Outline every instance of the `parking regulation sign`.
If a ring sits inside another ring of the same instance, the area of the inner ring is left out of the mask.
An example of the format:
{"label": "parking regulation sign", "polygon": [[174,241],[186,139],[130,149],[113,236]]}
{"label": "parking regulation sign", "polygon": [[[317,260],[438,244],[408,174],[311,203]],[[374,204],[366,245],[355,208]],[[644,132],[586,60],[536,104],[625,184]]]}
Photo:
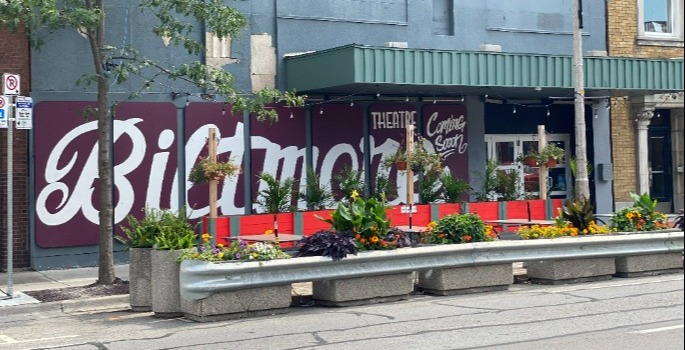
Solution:
{"label": "parking regulation sign", "polygon": [[9,105],[10,101],[8,97],[1,95],[0,96],[0,128],[6,128],[8,127],[8,123],[9,115],[8,117],[9,109]]}
{"label": "parking regulation sign", "polygon": [[4,73],[2,78],[3,94],[6,95],[18,95],[20,91],[20,76],[16,74]]}
{"label": "parking regulation sign", "polygon": [[32,129],[32,121],[33,113],[32,109],[33,107],[32,98],[23,96],[17,96],[15,105],[16,129]]}

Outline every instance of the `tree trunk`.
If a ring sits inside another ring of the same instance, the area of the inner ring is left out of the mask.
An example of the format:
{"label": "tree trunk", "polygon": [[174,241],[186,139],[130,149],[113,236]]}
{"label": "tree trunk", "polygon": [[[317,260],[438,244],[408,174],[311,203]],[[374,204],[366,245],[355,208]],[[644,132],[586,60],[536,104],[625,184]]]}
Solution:
{"label": "tree trunk", "polygon": [[[98,29],[89,31],[88,35],[96,73],[98,77],[97,111],[98,127],[98,164],[99,186],[99,268],[97,284],[112,284],[116,278],[114,270],[113,257],[113,193],[111,154],[111,131],[109,96],[109,83],[103,73],[106,58],[103,49],[105,42],[105,32],[104,10],[102,0],[97,0],[93,6],[101,9],[102,17]],[[86,1],[89,6],[91,1]]]}

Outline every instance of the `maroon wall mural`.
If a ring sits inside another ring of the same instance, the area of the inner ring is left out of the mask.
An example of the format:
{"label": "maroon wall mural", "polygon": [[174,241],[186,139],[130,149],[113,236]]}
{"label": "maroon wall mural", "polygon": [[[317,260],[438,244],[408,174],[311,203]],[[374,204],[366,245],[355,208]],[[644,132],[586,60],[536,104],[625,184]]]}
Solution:
{"label": "maroon wall mural", "polygon": [[352,106],[348,104],[321,104],[312,107],[313,145],[314,145],[313,154],[315,169],[319,175],[321,184],[331,184],[334,176],[346,166],[351,166],[354,171],[364,171],[363,156],[363,124],[362,111],[358,104]]}
{"label": "maroon wall mural", "polygon": [[[93,105],[86,102],[41,102],[36,105],[34,126],[36,215],[35,230],[36,243],[43,248],[65,247],[98,244],[98,206],[97,133],[97,121],[92,118],[84,120],[83,109]],[[174,200],[171,187],[176,166],[175,147],[176,111],[172,103],[140,103],[132,104],[122,103],[117,109],[114,125],[114,149],[115,221],[116,227],[130,213],[138,213],[145,204],[170,207]]]}
{"label": "maroon wall mural", "polygon": [[462,105],[453,105],[429,104],[423,108],[423,130],[422,135],[430,144],[431,149],[442,156],[444,167],[450,170],[451,174],[468,182],[469,181],[467,144],[467,116],[465,107]]}
{"label": "maroon wall mural", "polygon": [[[260,122],[253,119],[251,123],[251,138],[252,174],[251,178],[252,184],[252,200],[257,201],[259,191],[266,189],[265,185],[260,182],[257,175],[264,172],[274,175],[276,179],[283,181],[287,178],[294,178],[296,181],[306,175],[305,158],[306,149],[305,118],[304,110],[300,108],[276,108],[280,120],[276,123]],[[257,205],[258,212],[263,212]],[[293,205],[298,204],[294,200]]]}
{"label": "maroon wall mural", "polygon": [[[216,128],[217,148],[217,161],[224,161],[230,160],[244,168],[245,142],[243,116],[231,114],[231,107],[222,103],[202,103],[191,103],[186,107],[185,124],[185,160],[186,164],[185,174],[189,173],[191,169],[200,156],[207,157],[207,139],[210,128]],[[238,176],[230,177],[219,183],[218,192],[218,215],[243,214],[245,205],[244,194],[244,182],[249,175],[242,171]],[[198,218],[209,214],[208,184],[192,184],[186,180],[187,204],[191,211],[190,218]]]}
{"label": "maroon wall mural", "polygon": [[[36,205],[35,236],[38,247],[49,248],[96,245],[98,240],[97,120],[83,118],[83,111],[89,102],[45,102],[38,103],[35,110],[34,138],[35,154],[35,199]],[[119,104],[114,122],[115,228],[123,223],[128,214],[141,215],[145,206],[176,209],[182,206],[179,197],[177,108],[173,103],[138,103],[128,102]],[[274,174],[281,180],[287,177],[301,178],[305,171],[306,140],[304,109],[278,108],[280,123],[272,125],[255,121],[251,123],[251,143],[252,171],[220,182],[218,210],[221,215],[245,214],[245,181],[253,181],[253,199],[259,189],[256,176],[261,170]],[[322,184],[330,185],[335,174],[348,165],[357,171],[364,171],[363,110],[359,104],[318,104],[311,107],[312,119],[313,164]],[[232,115],[229,106],[219,103],[200,102],[186,105],[183,141],[185,145],[185,175],[192,168],[198,157],[207,155],[206,141],[210,127],[216,128],[219,141],[217,151],[219,160],[231,160],[245,167],[245,133],[242,115]],[[445,164],[456,176],[468,180],[466,132],[466,110],[462,105],[434,105],[424,106],[422,120],[423,134],[430,143],[427,147],[441,154]],[[383,157],[396,151],[404,137],[407,122],[419,122],[415,105],[406,103],[376,103],[369,107],[369,139],[372,180],[382,170],[381,164]],[[191,210],[191,219],[208,215],[208,186],[204,183],[195,185],[185,180],[186,204]],[[391,180],[396,182],[400,195],[391,205],[405,199],[406,179],[394,169],[390,169]]]}

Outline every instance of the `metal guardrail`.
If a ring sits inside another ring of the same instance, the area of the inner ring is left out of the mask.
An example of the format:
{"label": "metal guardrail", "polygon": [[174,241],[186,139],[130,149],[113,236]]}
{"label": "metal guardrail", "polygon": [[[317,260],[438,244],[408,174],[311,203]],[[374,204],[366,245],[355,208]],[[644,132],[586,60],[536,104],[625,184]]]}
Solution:
{"label": "metal guardrail", "polygon": [[256,262],[236,262],[214,263],[187,259],[181,263],[180,279],[181,297],[193,300],[203,299],[217,292],[328,279],[347,278],[416,271],[436,268],[455,267],[543,260],[602,257],[679,252],[684,250],[684,235],[682,231],[671,230],[658,233],[622,234],[614,235],[514,241],[501,241],[465,244],[427,246],[392,250],[363,252],[356,256],[349,256],[339,261],[333,261],[327,257],[306,257]]}

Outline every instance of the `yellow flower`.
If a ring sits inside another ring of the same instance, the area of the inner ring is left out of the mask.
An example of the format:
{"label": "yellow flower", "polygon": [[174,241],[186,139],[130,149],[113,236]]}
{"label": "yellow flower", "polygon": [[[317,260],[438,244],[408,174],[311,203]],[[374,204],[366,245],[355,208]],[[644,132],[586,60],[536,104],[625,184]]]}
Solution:
{"label": "yellow flower", "polygon": [[273,230],[269,229],[265,230],[264,233],[265,235],[269,235],[273,234]]}
{"label": "yellow flower", "polygon": [[225,244],[219,243],[215,246],[218,248],[222,248],[225,246],[223,245]]}
{"label": "yellow flower", "polygon": [[355,190],[354,189],[351,193],[350,198],[351,196],[352,200],[356,200],[359,196],[358,192]]}

